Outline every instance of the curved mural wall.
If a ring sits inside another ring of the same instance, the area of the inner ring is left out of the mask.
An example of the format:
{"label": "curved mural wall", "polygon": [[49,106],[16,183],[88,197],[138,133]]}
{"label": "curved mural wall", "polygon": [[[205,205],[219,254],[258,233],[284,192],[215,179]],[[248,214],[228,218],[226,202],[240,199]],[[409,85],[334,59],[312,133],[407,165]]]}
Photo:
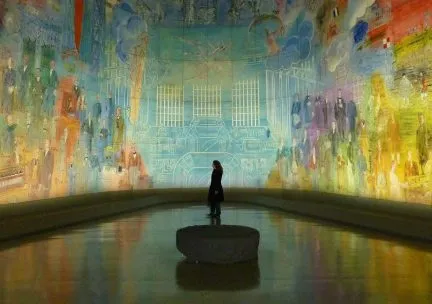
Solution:
{"label": "curved mural wall", "polygon": [[225,167],[224,186],[290,188],[299,188],[422,203],[431,203],[432,153],[430,147],[431,97],[429,93],[432,58],[432,2],[419,0],[307,0],[303,1],[289,0],[160,0],[129,1],[101,0],[5,0],[0,5],[0,115],[0,201],[4,203],[100,191],[157,187],[199,187],[208,185],[212,159],[219,159]]}

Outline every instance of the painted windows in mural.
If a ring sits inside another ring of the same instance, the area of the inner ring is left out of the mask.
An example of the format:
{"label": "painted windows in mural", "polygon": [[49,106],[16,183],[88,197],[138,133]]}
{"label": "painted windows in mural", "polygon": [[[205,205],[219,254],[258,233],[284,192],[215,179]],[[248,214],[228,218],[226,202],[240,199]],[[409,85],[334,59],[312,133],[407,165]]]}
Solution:
{"label": "painted windows in mural", "polygon": [[260,113],[259,90],[259,80],[247,80],[235,83],[232,90],[232,126],[237,127],[246,126],[251,127],[255,127],[260,125]]}
{"label": "painted windows in mural", "polygon": [[173,127],[180,127],[184,125],[184,100],[183,87],[175,85],[161,85],[157,87],[157,103],[156,120],[158,126]]}
{"label": "painted windows in mural", "polygon": [[193,85],[193,114],[194,118],[205,117],[221,117],[221,86],[217,85],[203,85],[205,86]]}

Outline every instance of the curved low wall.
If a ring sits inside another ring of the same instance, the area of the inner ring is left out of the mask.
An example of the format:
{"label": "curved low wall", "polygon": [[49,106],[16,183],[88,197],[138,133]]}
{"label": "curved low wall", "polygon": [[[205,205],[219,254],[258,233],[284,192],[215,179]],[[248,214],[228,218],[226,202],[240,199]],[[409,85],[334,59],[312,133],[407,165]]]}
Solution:
{"label": "curved low wall", "polygon": [[[259,189],[226,189],[225,198],[227,202],[243,202],[278,209],[299,214],[361,227],[402,236],[432,241],[432,207],[423,205],[384,201],[338,195],[327,193],[291,190]],[[0,206],[0,240],[7,240],[31,234],[89,221],[166,203],[173,203],[177,204],[195,202],[205,204],[208,189],[152,189],[143,191],[109,192],[37,201],[8,204]]]}

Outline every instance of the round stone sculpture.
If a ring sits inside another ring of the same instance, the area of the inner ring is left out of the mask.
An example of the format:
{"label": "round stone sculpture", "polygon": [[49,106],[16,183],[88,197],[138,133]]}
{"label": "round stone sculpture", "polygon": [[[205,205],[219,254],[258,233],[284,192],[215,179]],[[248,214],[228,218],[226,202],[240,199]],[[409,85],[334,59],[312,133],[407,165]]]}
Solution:
{"label": "round stone sculpture", "polygon": [[219,264],[228,264],[235,263],[257,259],[260,234],[257,230],[249,227],[232,225],[199,225],[197,226],[190,226],[177,230],[176,239],[177,249],[191,262],[199,262]]}

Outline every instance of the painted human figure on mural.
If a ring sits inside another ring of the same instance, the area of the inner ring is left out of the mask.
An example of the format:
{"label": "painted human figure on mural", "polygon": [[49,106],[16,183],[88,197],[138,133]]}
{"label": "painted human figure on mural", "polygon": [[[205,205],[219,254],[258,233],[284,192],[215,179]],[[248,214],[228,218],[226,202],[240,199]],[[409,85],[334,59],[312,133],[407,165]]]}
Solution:
{"label": "painted human figure on mural", "polygon": [[5,72],[4,73],[4,78],[3,91],[4,93],[2,105],[2,109],[3,113],[9,114],[12,112],[12,108],[14,103],[15,94],[17,82],[17,75],[16,71],[13,66],[13,61],[12,57],[9,57],[8,62],[8,66]]}
{"label": "painted human figure on mural", "polygon": [[357,190],[357,194],[363,194],[366,192],[367,180],[367,159],[363,153],[363,151],[360,147],[357,151],[357,157],[355,165],[357,168],[355,169],[356,179]]}
{"label": "painted human figure on mural", "polygon": [[57,87],[59,83],[59,81],[56,69],[56,64],[54,60],[53,59],[50,63],[50,68],[48,74],[47,88],[46,88],[44,101],[43,106],[44,111],[44,115],[47,115],[48,117],[52,117],[54,113],[55,102],[57,94]]}
{"label": "painted human figure on mural", "polygon": [[32,103],[32,108],[33,116],[35,119],[39,119],[42,115],[41,111],[43,103],[45,92],[45,88],[42,81],[40,72],[40,68],[35,71],[35,76],[31,84],[30,95],[31,95]]}
{"label": "painted human figure on mural", "polygon": [[340,139],[339,134],[337,128],[337,123],[334,121],[333,120],[329,136],[329,138],[331,145],[332,156],[336,158],[338,149],[339,147],[339,143]]}
{"label": "painted human figure on mural", "polygon": [[395,200],[400,200],[403,198],[402,193],[402,185],[397,174],[397,162],[393,160],[391,164],[391,168],[390,170],[389,177],[390,189],[389,198]]}
{"label": "painted human figure on mural", "polygon": [[296,94],[294,98],[294,101],[292,105],[291,112],[291,120],[292,124],[293,132],[292,131],[293,136],[300,136],[299,132],[302,126],[302,119],[301,114],[302,106],[299,98],[300,98],[298,94]]}
{"label": "painted human figure on mural", "polygon": [[45,142],[43,151],[40,160],[40,170],[39,181],[40,189],[42,190],[44,198],[48,198],[51,190],[52,182],[52,176],[54,168],[54,154],[51,148],[50,140],[49,142],[48,138]]}
{"label": "painted human figure on mural", "polygon": [[334,179],[333,172],[334,166],[333,168],[334,159],[332,151],[332,145],[330,140],[326,140],[323,147],[322,146],[323,153],[320,152],[320,168],[321,174],[320,179],[324,181],[323,182],[324,189],[328,191],[333,190]]}
{"label": "painted human figure on mural", "polygon": [[346,165],[347,171],[347,190],[350,192],[354,191],[355,185],[355,179],[356,171],[355,173],[356,165],[356,150],[355,145],[353,141],[351,133],[348,134],[347,156],[347,167]]}
{"label": "painted human figure on mural", "polygon": [[85,89],[81,89],[80,96],[78,99],[77,104],[78,119],[79,119],[82,125],[87,117],[87,103],[86,94],[84,90]]}
{"label": "painted human figure on mural", "polygon": [[39,150],[35,150],[33,153],[32,158],[28,165],[27,183],[29,192],[29,198],[32,199],[37,199],[39,187],[39,172],[40,168],[39,157]]}
{"label": "painted human figure on mural", "polygon": [[327,129],[330,127],[331,115],[331,105],[327,97],[325,97],[323,103],[322,107],[323,119],[323,126],[326,130]]}
{"label": "painted human figure on mural", "polygon": [[320,96],[316,96],[315,99],[313,107],[313,122],[314,126],[318,128],[322,128],[323,127],[322,111],[322,101]]}
{"label": "painted human figure on mural", "polygon": [[348,131],[351,136],[352,141],[356,141],[356,127],[357,111],[357,107],[356,103],[352,100],[351,100],[347,103],[346,108],[346,109],[348,124]]}
{"label": "painted human figure on mural", "polygon": [[405,73],[403,73],[402,76],[402,78],[400,82],[400,93],[403,100],[403,106],[405,107],[409,105],[410,101],[410,97],[412,93],[413,86],[411,82]]}
{"label": "painted human figure on mural", "polygon": [[395,116],[395,112],[392,112],[391,116],[388,122],[387,131],[387,139],[389,150],[391,157],[391,161],[396,161],[399,165],[400,161],[400,147],[401,139],[400,134],[399,123]]}
{"label": "painted human figure on mural", "polygon": [[21,110],[25,104],[26,108],[30,107],[29,106],[29,89],[31,85],[32,76],[32,72],[30,67],[29,64],[29,57],[28,55],[24,55],[22,65],[19,70],[20,77],[19,94],[19,102],[21,106]]}
{"label": "painted human figure on mural", "polygon": [[129,183],[133,189],[137,188],[141,174],[141,169],[143,166],[141,155],[137,152],[136,146],[137,145],[133,144],[130,151],[129,156],[128,163],[128,167]]}
{"label": "painted human figure on mural", "polygon": [[420,72],[420,87],[421,85],[420,94],[421,99],[424,103],[426,101],[428,94],[428,86],[425,74],[422,72]]}
{"label": "painted human figure on mural", "polygon": [[339,149],[336,159],[336,168],[337,172],[336,174],[337,182],[337,186],[334,190],[336,191],[334,192],[342,193],[346,192],[347,188],[347,164],[344,157],[341,149]]}
{"label": "painted human figure on mural", "polygon": [[8,115],[7,118],[7,122],[6,131],[4,135],[4,141],[3,150],[5,154],[10,155],[15,151],[15,135],[17,127],[17,123],[14,122],[12,115]]}
{"label": "painted human figure on mural", "polygon": [[102,166],[105,162],[105,150],[108,144],[108,132],[104,125],[105,125],[105,121],[103,121],[102,124],[102,128],[98,134],[96,141],[96,148],[99,161],[100,165]]}
{"label": "painted human figure on mural", "polygon": [[339,133],[341,139],[345,140],[346,119],[346,104],[342,96],[342,92],[339,88],[338,92],[338,96],[334,107],[334,111],[335,119],[337,123],[337,129]]}
{"label": "painted human figure on mural", "polygon": [[425,121],[424,114],[420,113],[422,114],[419,114],[419,126],[417,130],[416,139],[416,145],[419,159],[419,163],[421,167],[421,171],[423,175],[424,173],[424,167],[428,159],[428,141],[429,137],[427,127]]}
{"label": "painted human figure on mural", "polygon": [[90,155],[92,151],[92,146],[95,130],[94,121],[91,116],[92,115],[88,114],[87,118],[82,125],[81,131],[82,131],[83,140],[83,144],[86,152]]}
{"label": "painted human figure on mural", "polygon": [[418,176],[419,176],[420,173],[417,162],[414,161],[411,150],[410,149],[407,153],[407,159],[405,163],[404,174],[405,183],[407,184],[407,188],[405,192],[406,197],[405,198],[407,201],[412,196],[413,192],[411,189],[410,184],[412,184],[411,179],[412,178]]}
{"label": "painted human figure on mural", "polygon": [[73,162],[72,158],[70,158],[67,163],[67,167],[68,183],[68,195],[75,195],[76,193],[76,183],[77,171]]}
{"label": "painted human figure on mural", "polygon": [[307,95],[304,101],[303,106],[303,120],[306,128],[309,126],[312,121],[313,115],[313,106],[311,98],[311,96]]}
{"label": "painted human figure on mural", "polygon": [[121,109],[119,106],[116,111],[116,113],[114,121],[113,144],[114,151],[119,151],[122,146],[124,141],[125,131],[125,124]]}
{"label": "painted human figure on mural", "polygon": [[308,170],[309,158],[311,151],[311,143],[307,128],[306,130],[305,128],[303,138],[301,144],[301,149],[303,157],[302,162],[303,165],[306,170]]}
{"label": "painted human figure on mural", "polygon": [[376,194],[377,198],[385,198],[387,186],[387,180],[386,176],[388,171],[386,170],[388,169],[387,164],[387,160],[384,153],[382,145],[381,140],[378,140],[377,145],[375,156],[374,164],[375,168],[374,172],[375,174],[375,184]]}
{"label": "painted human figure on mural", "polygon": [[316,145],[313,145],[311,153],[309,157],[309,161],[308,168],[310,173],[312,177],[312,189],[314,190],[318,190],[319,188],[319,167],[318,160],[317,149]]}
{"label": "painted human figure on mural", "polygon": [[98,95],[97,94],[96,99],[93,105],[92,111],[92,115],[96,126],[99,127],[101,117],[102,107],[100,100],[100,96]]}

